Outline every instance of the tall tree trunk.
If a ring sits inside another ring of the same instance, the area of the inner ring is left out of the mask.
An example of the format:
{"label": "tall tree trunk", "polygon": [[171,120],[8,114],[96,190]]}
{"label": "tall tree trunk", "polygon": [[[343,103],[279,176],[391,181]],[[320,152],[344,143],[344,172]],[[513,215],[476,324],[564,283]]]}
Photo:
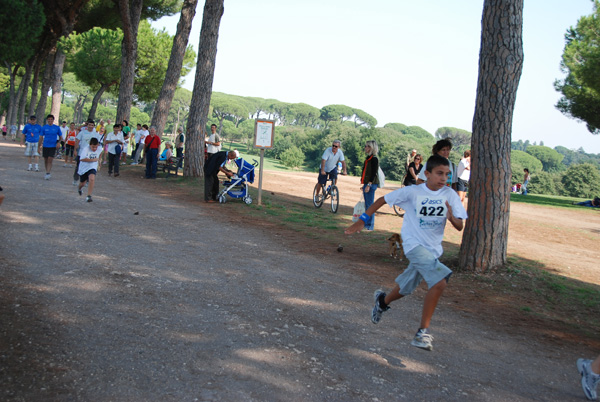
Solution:
{"label": "tall tree trunk", "polygon": [[95,115],[99,101],[104,93],[111,85],[112,84],[103,84],[101,87],[94,96],[90,110],[88,114],[88,120],[92,119],[93,120],[95,119]]}
{"label": "tall tree trunk", "polygon": [[50,89],[52,77],[52,73],[54,65],[54,61],[56,54],[56,48],[54,47],[48,54],[46,59],[46,63],[45,70],[42,82],[40,97],[36,110],[35,114],[38,122],[45,122],[45,114],[49,89]]}
{"label": "tall tree trunk", "polygon": [[512,120],[517,91],[523,63],[522,30],[523,0],[485,0],[482,21],[482,30],[476,105],[473,123],[471,172],[467,222],[460,251],[459,262],[461,267],[479,272],[484,272],[506,263],[510,200],[509,188],[511,177],[510,159]]}
{"label": "tall tree trunk", "polygon": [[62,91],[62,75],[64,67],[66,56],[62,51],[63,50],[58,49],[54,60],[52,78],[51,86],[52,90],[52,97],[51,114],[55,117],[55,121],[59,124],[60,118],[60,114]]}
{"label": "tall tree trunk", "polygon": [[186,153],[186,162],[184,166],[184,177],[203,177],[205,127],[207,122],[211,96],[217,50],[218,34],[221,18],[224,12],[224,0],[206,0],[203,15],[194,85],[190,107],[185,145]]}
{"label": "tall tree trunk", "polygon": [[32,65],[33,61],[31,58],[26,65],[25,75],[23,77],[19,87],[18,96],[17,125],[19,128],[21,124],[24,124],[28,121],[25,117],[25,110],[27,99],[28,91],[30,83],[32,70]]}
{"label": "tall tree trunk", "polygon": [[82,100],[83,96],[84,95],[78,95],[77,100],[75,104],[73,109],[74,109],[72,120],[72,121],[76,123],[76,124],[80,122],[78,119],[78,110]]}
{"label": "tall tree trunk", "polygon": [[34,115],[36,106],[38,101],[39,85],[39,76],[42,64],[43,66],[44,57],[38,55],[36,58],[33,72],[32,85],[32,93],[28,109],[28,116]]}
{"label": "tall tree trunk", "polygon": [[121,122],[125,119],[129,119],[131,107],[133,100],[133,94],[135,67],[135,63],[137,56],[137,40],[138,30],[143,4],[143,0],[125,0],[118,0],[123,32],[122,51],[122,63],[118,103],[116,121]]}
{"label": "tall tree trunk", "polygon": [[10,64],[6,64],[7,70],[9,74],[9,102],[7,114],[7,125],[9,129],[14,124],[16,124],[16,120],[18,105],[17,92],[15,86],[15,78],[19,68],[19,65],[15,65],[12,69]]}
{"label": "tall tree trunk", "polygon": [[87,100],[88,94],[84,95],[79,107],[77,111],[78,115],[77,120],[75,121],[82,122],[83,122],[83,109],[85,104]]}
{"label": "tall tree trunk", "polygon": [[173,41],[173,45],[164,82],[153,113],[151,125],[155,126],[159,135],[162,135],[166,122],[171,104],[180,78],[183,61],[188,42],[196,7],[198,0],[184,0],[179,21],[177,27],[177,31]]}

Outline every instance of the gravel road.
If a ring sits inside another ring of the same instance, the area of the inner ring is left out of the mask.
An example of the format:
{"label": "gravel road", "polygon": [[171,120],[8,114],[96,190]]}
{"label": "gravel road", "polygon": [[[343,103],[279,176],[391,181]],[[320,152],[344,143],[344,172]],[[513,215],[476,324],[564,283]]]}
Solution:
{"label": "gravel road", "polygon": [[6,401],[432,401],[584,401],[574,361],[581,355],[595,355],[583,345],[577,350],[544,342],[533,332],[526,336],[490,330],[473,318],[453,309],[449,301],[442,300],[433,321],[434,351],[428,352],[409,346],[418,324],[424,291],[394,304],[378,326],[369,322],[373,291],[379,286],[390,287],[394,278],[360,276],[360,267],[336,252],[325,258],[294,247],[284,236],[251,227],[227,214],[228,205],[183,202],[151,189],[161,183],[106,176],[106,169],[99,174],[92,204],[78,195],[71,182],[72,169],[62,168],[62,160],[55,163],[50,181],[43,180],[43,173],[27,172],[23,149],[10,142],[0,142],[0,183],[7,197],[0,209],[0,399]]}

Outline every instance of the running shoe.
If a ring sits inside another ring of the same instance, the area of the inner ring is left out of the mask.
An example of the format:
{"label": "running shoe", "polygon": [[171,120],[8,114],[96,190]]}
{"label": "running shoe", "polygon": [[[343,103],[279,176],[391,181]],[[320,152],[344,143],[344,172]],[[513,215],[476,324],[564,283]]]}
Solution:
{"label": "running shoe", "polygon": [[411,341],[411,345],[429,351],[433,350],[432,342],[434,337],[428,333],[427,334],[427,329],[419,329],[413,340]]}
{"label": "running shoe", "polygon": [[27,171],[32,171],[33,169],[32,165],[30,164],[27,169]]}
{"label": "running shoe", "polygon": [[46,173],[44,179],[46,180],[50,180],[51,176],[51,175],[50,173]]}
{"label": "running shoe", "polygon": [[35,167],[35,172],[39,172],[40,170],[39,171],[39,167],[37,164]]}
{"label": "running shoe", "polygon": [[91,202],[93,201],[91,196],[89,194],[86,198],[86,202]]}
{"label": "running shoe", "polygon": [[79,189],[78,187],[78,193],[81,197],[82,195],[82,189]]}
{"label": "running shoe", "polygon": [[381,318],[383,312],[389,310],[389,306],[388,306],[384,309],[380,306],[379,299],[383,294],[384,299],[386,295],[385,291],[384,293],[381,289],[379,289],[374,292],[374,306],[372,312],[371,320],[374,324],[378,324]]}
{"label": "running shoe", "polygon": [[597,393],[596,389],[600,381],[600,374],[594,373],[591,369],[591,365],[592,361],[587,359],[577,359],[577,366],[578,370],[581,375],[581,380],[582,388],[588,400],[597,400]]}

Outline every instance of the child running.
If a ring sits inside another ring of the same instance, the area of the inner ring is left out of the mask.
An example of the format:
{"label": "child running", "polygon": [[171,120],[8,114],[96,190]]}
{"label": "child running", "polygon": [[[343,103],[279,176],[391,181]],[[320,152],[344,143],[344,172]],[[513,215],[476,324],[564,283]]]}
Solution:
{"label": "child running", "polygon": [[371,320],[375,325],[379,322],[383,312],[387,311],[392,302],[412,293],[423,279],[429,288],[424,300],[420,326],[411,344],[419,348],[431,351],[433,338],[428,330],[434,311],[451,275],[452,271],[437,259],[443,254],[442,241],[447,219],[460,232],[463,228],[463,220],[467,218],[467,214],[456,192],[446,185],[450,171],[448,159],[436,154],[428,159],[426,166],[427,181],[423,184],[401,188],[381,197],[367,209],[360,219],[346,230],[346,235],[359,231],[375,212],[385,204],[401,206],[406,212],[401,232],[404,252],[409,261],[409,265],[404,272],[397,277],[395,287],[387,294],[381,290],[375,291]]}
{"label": "child running", "polygon": [[82,195],[82,189],[85,185],[88,181],[88,187],[86,201],[88,202],[92,202],[92,194],[94,186],[96,173],[97,173],[99,159],[103,149],[99,146],[99,142],[97,138],[94,137],[90,139],[88,147],[84,148],[80,155],[78,173],[80,177],[80,182],[78,186],[78,191],[79,195]]}

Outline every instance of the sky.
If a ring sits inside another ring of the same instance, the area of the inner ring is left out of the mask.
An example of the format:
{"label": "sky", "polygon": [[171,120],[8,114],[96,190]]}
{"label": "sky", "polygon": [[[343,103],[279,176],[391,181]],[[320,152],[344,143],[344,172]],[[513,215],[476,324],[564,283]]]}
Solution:
{"label": "sky", "polygon": [[[471,131],[475,105],[483,0],[435,0],[419,1],[397,0],[287,0],[225,0],[225,10],[220,27],[213,91],[237,95],[276,99],[283,102],[309,104],[318,108],[331,104],[342,104],[363,110],[376,118],[380,127],[391,122],[419,126],[434,134],[438,127],[451,126]],[[585,125],[562,114],[554,106],[561,95],[553,88],[554,80],[565,77],[560,68],[565,33],[581,16],[592,14],[592,0],[525,0],[523,22],[524,61],[513,119],[512,141],[527,140],[553,147],[561,145],[571,149],[583,148],[587,153],[600,153],[600,136],[589,133]],[[204,2],[199,2],[189,41],[197,52]],[[174,36],[179,18],[178,14],[153,22],[155,28],[164,28]],[[185,77],[184,87],[192,91],[195,69]]]}

